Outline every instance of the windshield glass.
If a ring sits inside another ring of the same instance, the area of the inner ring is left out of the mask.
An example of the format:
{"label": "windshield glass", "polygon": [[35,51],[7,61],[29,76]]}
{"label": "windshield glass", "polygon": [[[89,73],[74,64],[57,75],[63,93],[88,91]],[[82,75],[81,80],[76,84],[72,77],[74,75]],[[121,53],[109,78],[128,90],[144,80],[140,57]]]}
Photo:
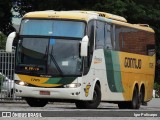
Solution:
{"label": "windshield glass", "polygon": [[80,41],[79,40],[67,39],[63,39],[45,38],[21,38],[19,41],[19,45],[17,48],[17,61],[16,59],[17,64],[17,68],[16,70],[20,72],[21,71],[28,73],[45,74],[56,76],[67,75],[80,75],[81,73],[81,65],[82,67],[81,59],[79,56],[79,45]]}
{"label": "windshield glass", "polygon": [[[52,71],[54,71],[57,72],[53,69],[55,69],[56,64],[57,64],[58,67],[59,65],[59,71],[58,69],[57,73],[59,73],[61,69],[63,75],[64,74],[69,74],[67,75],[76,74],[74,75],[80,74],[81,68],[81,60],[79,56],[79,41],[71,40],[66,40],[54,39],[50,39],[50,44],[49,48],[48,61],[49,68],[48,69],[49,74],[56,74]],[[56,63],[55,62],[56,60]]]}
{"label": "windshield glass", "polygon": [[[47,58],[46,54],[48,45],[49,39],[43,38],[24,38],[20,40],[19,39],[19,43],[17,49],[17,55],[16,59],[17,65],[17,70],[19,71],[24,70],[26,72],[34,71],[37,72],[37,71],[42,74],[46,72],[46,66]],[[33,70],[33,69],[37,69],[38,70]]]}
{"label": "windshield glass", "polygon": [[22,22],[21,26],[20,35],[37,35],[48,36],[52,36],[69,37],[82,38],[84,36],[85,24],[84,22],[76,21],[69,21],[65,20],[67,21],[61,20],[42,20],[28,19],[24,19]]}

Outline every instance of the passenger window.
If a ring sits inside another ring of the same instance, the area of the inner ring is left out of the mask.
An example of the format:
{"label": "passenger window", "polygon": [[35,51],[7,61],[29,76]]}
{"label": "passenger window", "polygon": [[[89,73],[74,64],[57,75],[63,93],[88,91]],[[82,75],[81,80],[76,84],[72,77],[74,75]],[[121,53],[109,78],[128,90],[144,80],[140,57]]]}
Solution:
{"label": "passenger window", "polygon": [[107,24],[105,24],[105,35],[104,48],[107,49],[112,50],[111,36],[111,25]]}
{"label": "passenger window", "polygon": [[97,21],[96,28],[97,28],[96,31],[96,49],[103,49],[104,47],[104,40],[105,39],[104,35],[105,37],[104,33],[104,29],[105,23],[103,22]]}
{"label": "passenger window", "polygon": [[115,50],[116,48],[116,36],[115,29],[115,25],[111,25],[111,37],[112,49]]}
{"label": "passenger window", "polygon": [[89,44],[89,54],[93,54],[94,46],[94,35],[95,37],[94,33],[95,29],[94,24],[95,20],[94,22],[93,20],[89,22],[88,26],[88,30]]}

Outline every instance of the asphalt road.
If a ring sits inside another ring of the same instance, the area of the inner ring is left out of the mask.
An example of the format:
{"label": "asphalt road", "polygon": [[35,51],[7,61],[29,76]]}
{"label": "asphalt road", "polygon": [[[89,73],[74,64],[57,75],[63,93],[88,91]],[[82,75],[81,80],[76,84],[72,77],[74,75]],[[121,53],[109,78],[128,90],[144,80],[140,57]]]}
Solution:
{"label": "asphalt road", "polygon": [[[36,118],[30,118],[30,120],[33,119],[38,120],[40,116],[42,120],[49,120],[53,119],[57,120],[61,119],[66,120],[81,120],[79,119],[88,120],[92,120],[96,119],[101,120],[106,120],[105,118],[113,120],[114,119],[119,120],[137,119],[150,120],[154,118],[155,119],[159,120],[160,118],[156,116],[160,116],[160,98],[153,98],[149,103],[148,101],[148,106],[140,106],[142,107],[138,110],[132,110],[128,109],[120,110],[116,104],[102,103],[100,105],[97,109],[78,109],[76,108],[74,103],[56,103],[58,102],[48,104],[44,107],[30,107],[24,102],[19,101],[21,102],[10,103],[0,102],[0,116],[4,116],[7,114],[11,114],[12,118],[7,118],[8,119],[14,120],[19,120],[23,119],[20,117],[32,117],[34,116]],[[0,120],[3,119],[7,120],[6,119],[6,118],[0,117]],[[5,112],[9,112],[10,113],[5,113]]]}

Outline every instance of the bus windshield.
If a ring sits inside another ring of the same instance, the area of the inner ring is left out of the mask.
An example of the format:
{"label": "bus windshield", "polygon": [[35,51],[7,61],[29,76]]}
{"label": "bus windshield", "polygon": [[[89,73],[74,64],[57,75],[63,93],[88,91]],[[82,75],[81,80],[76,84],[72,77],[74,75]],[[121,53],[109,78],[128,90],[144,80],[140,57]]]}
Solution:
{"label": "bus windshield", "polygon": [[42,20],[28,19],[24,19],[22,22],[21,26],[20,35],[33,35],[50,36],[58,36],[69,37],[82,38],[84,36],[85,24],[84,22],[77,21],[73,21],[65,20],[67,21],[61,20]]}
{"label": "bus windshield", "polygon": [[22,21],[20,32],[19,40],[17,48],[16,67],[16,71],[17,73],[36,74],[41,74],[57,76],[77,76],[81,75],[82,67],[82,60],[80,56],[80,42],[82,39],[85,33],[85,23],[83,22],[78,21],[60,20],[40,20],[26,19]]}
{"label": "bus windshield", "polygon": [[19,45],[17,49],[17,55],[16,59],[17,65],[17,71],[25,73],[45,74],[50,75],[56,76],[73,75],[81,75],[81,65],[82,67],[81,61],[82,61],[80,57],[79,56],[79,41],[77,40],[60,39],[46,38],[22,38],[22,40],[19,40]]}

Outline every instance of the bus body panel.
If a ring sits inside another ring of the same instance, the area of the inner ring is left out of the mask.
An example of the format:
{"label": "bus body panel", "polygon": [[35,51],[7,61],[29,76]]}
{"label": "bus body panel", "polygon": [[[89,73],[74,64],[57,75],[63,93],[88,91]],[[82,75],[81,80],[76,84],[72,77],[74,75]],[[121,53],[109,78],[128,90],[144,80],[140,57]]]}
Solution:
{"label": "bus body panel", "polygon": [[[111,102],[130,101],[132,100],[134,88],[137,84],[139,92],[142,86],[144,86],[145,92],[144,101],[148,101],[151,100],[154,80],[155,66],[155,55],[152,56],[136,54],[135,53],[123,52],[119,49],[115,50],[113,44],[113,49],[101,48],[96,48],[96,33],[94,33],[93,50],[90,66],[87,74],[82,74],[84,73],[83,68],[81,76],[75,77],[46,77],[38,77],[30,75],[26,75],[22,73],[20,74],[15,74],[15,80],[25,82],[32,86],[24,86],[16,84],[16,96],[27,97],[43,98],[52,99],[59,99],[78,100],[89,101],[93,100],[94,90],[96,83],[100,83],[100,88],[102,96],[101,97],[101,101]],[[105,22],[105,26],[107,24],[111,26],[104,29],[111,32],[112,31],[115,35],[115,25],[125,27],[129,29],[132,28],[136,31],[140,30],[151,33],[155,33],[150,27],[146,27],[139,25],[135,25],[109,18],[102,17],[96,12],[87,12],[81,11],[80,13],[73,11],[69,15],[69,12],[55,12],[51,11],[49,12],[43,12],[29,13],[24,16],[23,19],[40,19],[59,20],[59,19],[63,20],[72,21],[76,20],[85,22],[87,25],[91,20],[95,20],[94,27],[97,28],[97,21]],[[75,83],[80,83],[80,87],[74,88],[64,88],[64,85],[71,84]],[[49,39],[52,46],[55,46],[55,43],[61,41],[59,40]],[[39,91],[49,91],[51,95],[41,95]],[[65,59],[64,63],[64,67],[69,65],[67,64]],[[114,38],[111,34],[106,34]],[[87,34],[87,29],[85,28],[86,35]],[[56,36],[48,36],[52,38]],[[62,39],[65,36],[60,36]],[[84,67],[84,62],[82,66]],[[107,39],[109,38],[107,35]],[[111,31],[112,26],[113,28]]]}
{"label": "bus body panel", "polygon": [[[17,85],[17,83],[15,87],[16,89],[16,96],[27,97],[44,98],[57,99],[61,99],[80,100],[92,100],[93,98],[93,93],[95,82],[95,81],[93,78],[93,69],[90,69],[90,70],[87,75],[80,77],[75,78],[75,79],[71,77],[66,79],[65,77],[63,78],[46,78],[31,76],[27,75],[15,74],[15,80],[26,82],[31,84],[31,86],[25,86]],[[67,84],[73,84],[75,83],[80,83],[81,85],[80,87],[74,88],[66,88],[60,87]],[[48,91],[52,94],[47,96],[41,95],[39,94],[40,91]],[[38,79],[40,81],[32,81]],[[51,81],[50,83],[47,81]],[[79,95],[76,95],[77,94]]]}
{"label": "bus body panel", "polygon": [[[140,92],[141,85],[144,84],[145,88],[145,101],[147,101],[151,99],[152,97],[152,92],[154,80],[155,62],[155,56],[147,56],[129,53],[113,51],[105,51],[104,49],[105,53],[106,69],[108,84],[109,88],[112,92],[112,94],[118,92],[123,93],[123,97],[125,101],[129,101],[132,100],[132,96],[135,85],[137,82]],[[116,102],[117,96],[114,100],[114,97],[113,96],[113,101],[115,100]]]}

